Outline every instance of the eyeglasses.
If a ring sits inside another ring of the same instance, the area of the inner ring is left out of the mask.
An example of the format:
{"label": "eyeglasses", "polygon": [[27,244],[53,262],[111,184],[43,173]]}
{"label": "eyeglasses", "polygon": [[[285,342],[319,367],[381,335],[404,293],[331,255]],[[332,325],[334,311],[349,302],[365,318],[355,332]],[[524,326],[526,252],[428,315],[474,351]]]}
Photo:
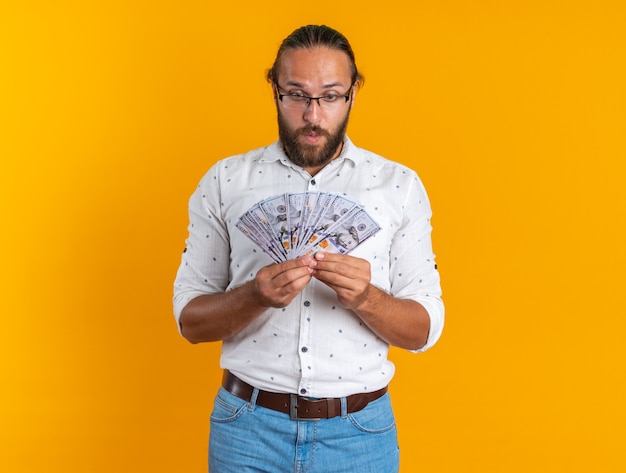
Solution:
{"label": "eyeglasses", "polygon": [[300,93],[285,94],[279,93],[280,86],[275,82],[278,98],[286,109],[301,110],[303,111],[307,109],[313,100],[316,100],[322,110],[331,111],[337,110],[350,99],[353,86],[349,88],[345,95],[331,94],[319,97],[310,97]]}

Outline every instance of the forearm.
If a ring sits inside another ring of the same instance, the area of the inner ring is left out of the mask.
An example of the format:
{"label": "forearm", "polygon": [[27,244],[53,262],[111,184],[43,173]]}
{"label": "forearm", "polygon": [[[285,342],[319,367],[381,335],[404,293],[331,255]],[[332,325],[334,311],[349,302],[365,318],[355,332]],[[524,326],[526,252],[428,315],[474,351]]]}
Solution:
{"label": "forearm", "polygon": [[274,264],[261,268],[254,279],[239,287],[224,293],[199,296],[190,301],[181,312],[180,322],[182,335],[192,343],[222,340],[232,337],[247,326],[270,307],[279,308],[287,306],[292,300],[310,281],[313,270],[309,266],[311,259],[306,256],[295,260],[291,260],[278,264]]}
{"label": "forearm", "polygon": [[190,301],[181,312],[180,321],[182,335],[192,343],[196,343],[223,340],[231,337],[243,329],[266,310],[266,306],[261,305],[253,290],[253,282],[251,281],[233,290],[220,294],[208,294],[197,297]]}
{"label": "forearm", "polygon": [[369,261],[346,255],[317,252],[312,265],[315,269],[314,276],[334,290],[337,294],[339,302],[343,307],[353,310],[368,327],[379,337],[392,345],[413,350],[418,350],[426,345],[430,329],[430,317],[425,307],[413,300],[397,298],[372,285]]}
{"label": "forearm", "polygon": [[364,301],[353,310],[374,333],[391,345],[411,350],[421,349],[427,343],[430,327],[430,318],[425,308],[417,302],[409,299],[398,299],[375,287],[370,284]]}

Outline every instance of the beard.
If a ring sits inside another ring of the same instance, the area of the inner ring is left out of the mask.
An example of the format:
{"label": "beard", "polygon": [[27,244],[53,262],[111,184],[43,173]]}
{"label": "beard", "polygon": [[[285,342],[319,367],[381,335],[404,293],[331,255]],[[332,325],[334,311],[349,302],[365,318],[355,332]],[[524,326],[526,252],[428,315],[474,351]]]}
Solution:
{"label": "beard", "polygon": [[[294,129],[289,126],[287,122],[278,108],[278,122],[279,136],[285,152],[291,161],[298,166],[305,168],[312,168],[324,166],[333,159],[344,139],[347,128],[349,117],[349,111],[334,133],[324,129],[316,125],[309,124],[299,129]],[[313,133],[326,138],[325,143],[321,145],[301,143],[299,139],[302,135]]]}

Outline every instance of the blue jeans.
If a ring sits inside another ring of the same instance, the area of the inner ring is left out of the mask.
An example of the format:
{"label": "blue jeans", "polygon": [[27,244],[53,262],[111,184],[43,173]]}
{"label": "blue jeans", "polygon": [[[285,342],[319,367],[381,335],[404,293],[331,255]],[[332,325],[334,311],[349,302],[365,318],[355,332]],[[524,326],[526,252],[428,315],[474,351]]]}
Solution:
{"label": "blue jeans", "polygon": [[289,415],[256,405],[256,388],[250,402],[245,401],[220,388],[215,400],[212,414],[209,447],[209,473],[356,473],[397,473],[399,468],[399,451],[395,422],[388,393],[376,400],[369,403],[363,410],[350,414],[346,413],[345,401],[342,402],[342,415],[329,419],[296,421],[290,419]]}

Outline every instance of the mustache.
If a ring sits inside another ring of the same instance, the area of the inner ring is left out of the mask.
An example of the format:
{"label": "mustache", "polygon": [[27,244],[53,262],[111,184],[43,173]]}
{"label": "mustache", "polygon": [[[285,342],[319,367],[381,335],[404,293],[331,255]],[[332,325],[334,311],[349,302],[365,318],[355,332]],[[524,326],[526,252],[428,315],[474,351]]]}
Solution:
{"label": "mustache", "polygon": [[331,134],[326,130],[316,125],[309,124],[301,128],[296,132],[298,136],[307,135],[313,133],[317,135],[324,136],[330,138]]}

